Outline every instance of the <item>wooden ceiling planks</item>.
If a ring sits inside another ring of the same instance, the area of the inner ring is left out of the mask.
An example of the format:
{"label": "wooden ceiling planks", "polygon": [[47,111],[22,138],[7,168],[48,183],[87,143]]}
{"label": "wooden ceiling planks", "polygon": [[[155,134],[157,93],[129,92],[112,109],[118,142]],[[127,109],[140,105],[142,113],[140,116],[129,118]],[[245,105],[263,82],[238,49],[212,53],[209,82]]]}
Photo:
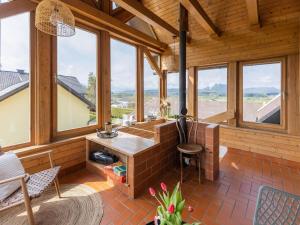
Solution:
{"label": "wooden ceiling planks", "polygon": [[161,29],[168,32],[170,34],[175,36],[179,36],[179,31],[162,19],[142,4],[138,2],[135,0],[115,0],[113,1],[129,12],[138,17],[149,24],[153,26],[159,27]]}
{"label": "wooden ceiling planks", "polygon": [[211,35],[213,35],[220,36],[221,34],[220,30],[216,27],[207,14],[203,9],[198,0],[180,0],[180,4],[181,4],[184,6],[191,16],[193,16],[198,23],[199,24]]}
{"label": "wooden ceiling planks", "polygon": [[[192,40],[188,47],[187,62],[189,66],[195,66],[227,62],[237,60],[245,60],[259,58],[265,58],[297,53],[299,44],[298,37],[299,33],[300,1],[296,0],[259,0],[259,6],[260,20],[263,26],[258,30],[253,30],[249,25],[249,20],[247,6],[245,0],[213,0],[209,1],[205,0],[198,0],[201,5],[213,22],[222,32],[222,36],[217,39],[212,39],[206,31],[199,25],[192,15],[189,19],[189,34]],[[145,6],[161,17],[175,27],[178,27],[178,11],[179,0],[143,0]],[[159,30],[155,29],[159,39],[168,43],[169,45],[173,43],[173,40]]]}

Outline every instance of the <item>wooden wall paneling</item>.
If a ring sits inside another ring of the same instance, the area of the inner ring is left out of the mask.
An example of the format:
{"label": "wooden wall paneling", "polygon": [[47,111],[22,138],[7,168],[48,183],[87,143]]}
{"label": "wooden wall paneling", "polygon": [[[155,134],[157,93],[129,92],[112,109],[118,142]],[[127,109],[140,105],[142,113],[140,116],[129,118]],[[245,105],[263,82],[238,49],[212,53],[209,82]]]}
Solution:
{"label": "wooden wall paneling", "polygon": [[289,134],[298,135],[300,134],[300,126],[299,105],[299,100],[298,102],[299,96],[299,55],[294,54],[296,55],[289,55],[287,59],[287,87],[288,85],[286,97],[287,103],[287,122],[288,132]]}
{"label": "wooden wall paneling", "polygon": [[35,91],[36,100],[35,104],[36,108],[36,117],[35,121],[36,137],[35,143],[39,145],[46,144],[50,142],[51,138],[51,132],[52,120],[51,116],[52,112],[51,101],[51,86],[53,77],[52,74],[52,57],[51,53],[52,45],[52,40],[51,36],[41,32],[37,30],[36,35],[36,76],[35,80],[36,84]]}
{"label": "wooden wall paneling", "polygon": [[34,10],[36,8],[36,4],[32,2],[29,0],[15,0],[10,2],[2,3],[0,6],[0,19],[1,19],[12,16],[14,15],[23,13]]}
{"label": "wooden wall paneling", "polygon": [[137,49],[137,57],[136,84],[136,113],[137,121],[140,122],[144,121],[144,47],[142,46],[138,46]]}
{"label": "wooden wall paneling", "polygon": [[228,120],[228,125],[233,126],[237,126],[237,120],[236,116],[238,115],[237,110],[237,96],[238,98],[237,92],[238,88],[237,90],[238,81],[237,79],[238,67],[238,63],[236,62],[232,62],[228,64],[228,85],[227,89],[228,95],[228,103],[227,107],[229,112],[233,112],[235,118],[233,119]]}
{"label": "wooden wall paneling", "polygon": [[[82,168],[85,164],[85,137],[78,137],[70,139],[52,143],[45,145],[32,146],[27,148],[14,151],[19,157],[23,157],[28,155],[37,153],[49,150],[53,151],[54,164],[62,166],[62,170],[61,173],[65,174],[65,171],[73,171],[74,169],[78,169]],[[25,159],[21,161],[26,171],[26,172],[33,173],[45,169],[49,168],[49,161],[46,156],[34,159]]]}
{"label": "wooden wall paneling", "polygon": [[[77,18],[76,19],[84,23],[84,22],[97,23],[97,26],[113,34],[130,37],[129,39],[134,39],[142,45],[147,45],[147,44],[158,51],[164,51],[167,47],[167,45],[135,29],[104,12],[101,11],[85,3],[78,0],[62,0],[74,13]],[[38,3],[42,0],[31,0],[34,2]]]}
{"label": "wooden wall paneling", "polygon": [[101,97],[99,94],[98,101],[99,99],[98,104],[102,106],[100,108],[98,107],[99,112],[101,112],[101,115],[99,115],[99,118],[102,118],[100,122],[103,128],[105,122],[111,121],[111,72],[110,41],[110,36],[108,32],[104,31],[102,31],[100,35],[100,66],[98,79],[100,82],[98,86],[98,93],[101,93]]}
{"label": "wooden wall paneling", "polygon": [[190,67],[188,70],[188,103],[188,115],[190,115],[196,118],[198,118],[198,80],[197,71],[197,67]]}
{"label": "wooden wall paneling", "polygon": [[279,158],[300,162],[300,157],[299,153],[300,149],[299,145],[300,141],[300,137],[298,136],[283,134],[272,132],[241,128],[238,128],[226,126],[221,126],[220,133],[220,144],[233,148],[263,154],[267,156],[273,156]]}

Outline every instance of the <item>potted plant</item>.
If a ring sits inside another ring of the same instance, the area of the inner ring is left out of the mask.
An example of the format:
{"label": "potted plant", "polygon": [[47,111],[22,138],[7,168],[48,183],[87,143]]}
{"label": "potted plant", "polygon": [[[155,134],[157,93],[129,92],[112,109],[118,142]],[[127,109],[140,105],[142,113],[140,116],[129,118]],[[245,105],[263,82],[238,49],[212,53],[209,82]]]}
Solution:
{"label": "potted plant", "polygon": [[[182,219],[182,213],[184,208],[185,202],[185,201],[182,197],[182,195],[180,187],[180,183],[178,181],[178,183],[171,194],[169,192],[165,183],[161,183],[161,188],[163,192],[162,193],[158,193],[157,197],[156,191],[152,188],[150,186],[149,191],[150,195],[154,197],[158,202],[160,204],[157,208],[157,216],[155,216],[154,221],[151,222],[146,225],[199,225],[202,223],[196,222],[191,224],[183,222]],[[193,212],[193,209],[190,205],[188,208],[189,212]]]}

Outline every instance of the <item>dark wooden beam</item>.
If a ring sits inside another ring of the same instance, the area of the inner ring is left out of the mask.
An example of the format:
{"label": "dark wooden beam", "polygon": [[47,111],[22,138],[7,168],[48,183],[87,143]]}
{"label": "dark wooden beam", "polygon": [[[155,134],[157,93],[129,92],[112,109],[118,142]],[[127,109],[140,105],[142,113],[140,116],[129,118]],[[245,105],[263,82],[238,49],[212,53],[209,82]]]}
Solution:
{"label": "dark wooden beam", "polygon": [[[110,15],[87,4],[78,0],[60,0],[64,3],[70,8],[75,16],[77,21],[87,24],[97,26],[97,29],[102,29],[108,31],[113,35],[117,35],[123,37],[127,37],[144,46],[151,46],[151,49],[155,50],[155,52],[163,52],[167,48],[167,44],[159,41],[123,23]],[[30,0],[37,3],[43,0]]]}
{"label": "dark wooden beam", "polygon": [[144,53],[148,61],[148,62],[153,70],[157,73],[160,78],[163,78],[163,73],[160,69],[157,63],[151,53],[148,49],[149,48],[144,48],[143,51],[144,49]]}
{"label": "dark wooden beam", "polygon": [[118,4],[118,5],[126,10],[132,14],[138,17],[149,24],[156,27],[159,27],[164,30],[168,32],[172,35],[179,36],[179,31],[169,24],[163,20],[158,16],[144,6],[139,2],[135,0],[114,0],[114,2]]}
{"label": "dark wooden beam", "polygon": [[124,23],[126,23],[133,18],[134,18],[134,15],[120,7],[116,8],[118,9],[113,10],[112,15],[115,18],[123,22]]}
{"label": "dark wooden beam", "polygon": [[220,36],[221,34],[220,30],[216,27],[212,21],[202,7],[198,1],[199,0],[180,0],[180,2],[184,7],[196,20],[210,35],[213,35]]}
{"label": "dark wooden beam", "polygon": [[246,0],[247,9],[248,13],[249,22],[251,26],[261,27],[261,25],[259,15],[258,4],[258,0]]}

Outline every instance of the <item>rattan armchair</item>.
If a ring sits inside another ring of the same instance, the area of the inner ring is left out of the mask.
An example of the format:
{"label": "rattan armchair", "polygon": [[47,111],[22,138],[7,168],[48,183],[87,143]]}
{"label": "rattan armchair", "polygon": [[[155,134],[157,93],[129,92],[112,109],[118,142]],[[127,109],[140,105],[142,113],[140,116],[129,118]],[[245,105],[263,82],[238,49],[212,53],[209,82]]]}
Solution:
{"label": "rattan armchair", "polygon": [[27,213],[29,225],[35,225],[32,208],[30,200],[38,197],[54,182],[58,196],[60,197],[59,184],[57,176],[60,169],[60,166],[54,166],[51,154],[52,151],[43,152],[27,156],[20,158],[21,159],[34,158],[39,157],[44,155],[48,155],[51,168],[40,172],[29,175],[29,178],[27,182],[25,180],[26,174],[8,179],[0,181],[0,184],[2,184],[14,181],[19,180],[21,184],[21,188],[20,188],[0,203],[0,212],[21,204],[24,203]]}

